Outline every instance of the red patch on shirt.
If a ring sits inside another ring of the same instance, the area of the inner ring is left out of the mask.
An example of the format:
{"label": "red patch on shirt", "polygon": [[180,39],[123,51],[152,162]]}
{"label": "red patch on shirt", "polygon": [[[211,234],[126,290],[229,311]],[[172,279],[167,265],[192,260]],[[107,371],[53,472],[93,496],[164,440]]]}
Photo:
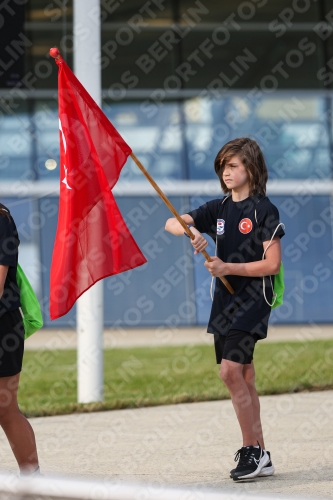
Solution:
{"label": "red patch on shirt", "polygon": [[252,226],[252,222],[249,218],[245,218],[241,220],[238,227],[240,232],[244,234],[245,234],[249,233],[252,229],[253,225]]}

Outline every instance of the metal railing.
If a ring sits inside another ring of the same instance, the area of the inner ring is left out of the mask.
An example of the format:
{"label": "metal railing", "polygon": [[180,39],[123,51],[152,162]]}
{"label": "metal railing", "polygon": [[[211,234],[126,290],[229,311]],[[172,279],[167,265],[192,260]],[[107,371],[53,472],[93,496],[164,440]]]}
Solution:
{"label": "metal railing", "polygon": [[[289,179],[287,180],[276,180],[268,181],[267,186],[267,196],[278,195],[284,196],[297,195],[333,195],[333,182],[329,179]],[[28,199],[46,197],[59,197],[59,193],[60,189],[58,180],[44,181],[13,181],[3,180],[0,184],[0,196],[4,197],[26,198]],[[178,180],[170,179],[168,180],[158,181],[159,186],[167,196],[222,196],[221,186],[218,180],[209,179],[205,180]],[[119,181],[113,190],[113,194],[117,196],[157,196],[156,192],[149,183],[144,180],[142,181]]]}

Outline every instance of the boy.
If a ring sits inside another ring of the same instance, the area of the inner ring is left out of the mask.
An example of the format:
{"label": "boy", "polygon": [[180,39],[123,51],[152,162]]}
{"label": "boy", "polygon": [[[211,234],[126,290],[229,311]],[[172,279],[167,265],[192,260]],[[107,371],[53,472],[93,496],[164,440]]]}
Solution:
{"label": "boy", "polygon": [[[217,363],[221,364],[220,375],[229,390],[242,433],[243,446],[236,454],[235,461],[239,459],[237,467],[231,471],[230,475],[235,481],[274,474],[274,470],[269,453],[265,449],[260,416],[260,404],[255,385],[255,374],[253,362],[253,353],[257,340],[266,337],[273,296],[274,276],[279,273],[281,261],[281,250],[280,239],[284,233],[277,208],[266,198],[267,169],[263,155],[257,143],[249,138],[240,138],[228,142],[219,152],[215,160],[215,170],[220,180],[223,192],[227,194],[223,199],[215,199],[182,216],[195,236],[191,242],[196,254],[207,248],[208,242],[200,233],[205,233],[212,237],[216,243],[216,255],[211,262],[206,261],[204,265],[213,277],[226,276],[235,293],[231,295],[220,280],[216,278],[214,296],[207,332],[214,334],[216,358]],[[166,222],[166,230],[175,235],[184,235],[183,228],[176,219],[172,218]]]}

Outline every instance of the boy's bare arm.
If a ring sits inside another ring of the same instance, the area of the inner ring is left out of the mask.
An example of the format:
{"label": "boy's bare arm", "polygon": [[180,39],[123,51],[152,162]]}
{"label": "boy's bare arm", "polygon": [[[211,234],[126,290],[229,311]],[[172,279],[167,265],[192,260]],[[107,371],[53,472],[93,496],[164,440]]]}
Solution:
{"label": "boy's bare arm", "polygon": [[8,271],[8,266],[0,265],[0,298],[2,297],[4,290],[4,286]]}
{"label": "boy's bare arm", "polygon": [[[175,235],[180,236],[184,235],[184,229],[181,225],[176,218],[169,218],[166,222],[165,226],[165,230]],[[195,224],[193,219],[190,215],[186,214],[182,215],[181,216],[181,217],[186,223],[188,225],[192,224],[194,226]]]}
{"label": "boy's bare arm", "polygon": [[[212,262],[205,261],[204,265],[213,276],[234,275],[252,277],[260,277],[264,276],[275,275],[279,273],[281,261],[281,247],[280,238],[278,237],[273,239],[273,240],[266,252],[264,260],[245,263],[226,263],[217,257],[211,257]],[[270,241],[267,241],[263,243],[264,250],[269,245]]]}
{"label": "boy's bare arm", "polygon": [[[208,246],[208,242],[202,235],[195,227],[193,218],[187,214],[181,215],[183,219],[188,225],[192,224],[194,227],[190,228],[195,237],[194,239],[191,239],[191,243],[194,249],[195,249],[194,254],[197,254],[201,252]],[[165,230],[175,235],[180,236],[184,235],[184,229],[181,225],[176,218],[171,218],[166,221]]]}

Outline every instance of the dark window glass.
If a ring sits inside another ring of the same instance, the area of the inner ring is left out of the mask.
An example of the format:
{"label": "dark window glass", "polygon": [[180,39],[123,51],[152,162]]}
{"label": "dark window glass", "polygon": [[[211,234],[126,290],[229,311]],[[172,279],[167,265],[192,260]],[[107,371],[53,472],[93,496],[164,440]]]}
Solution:
{"label": "dark window glass", "polygon": [[30,103],[19,101],[9,101],[1,99],[0,108],[0,149],[1,153],[0,162],[0,179],[21,179],[32,180],[34,177],[32,171],[32,159],[33,145],[31,136],[27,130],[31,126],[29,105],[30,107]]}
{"label": "dark window glass", "polygon": [[322,55],[322,43],[315,34],[306,32],[287,33],[277,41],[274,34],[266,32],[222,32],[217,29],[207,32],[200,31],[193,32],[183,40],[183,59],[185,63],[176,70],[182,81],[185,88],[202,88],[209,86],[226,89],[249,88],[257,86],[268,92],[285,88],[323,88],[322,83],[318,80],[317,75]]}
{"label": "dark window glass", "polygon": [[270,179],[307,178],[326,178],[331,176],[329,125],[326,116],[326,98],[288,94],[284,97],[268,97],[250,92],[246,95],[224,98],[219,100],[197,99],[188,100],[185,104],[186,130],[190,179],[215,178],[214,161],[217,153],[225,143],[237,137],[249,136],[257,140],[265,155]]}
{"label": "dark window glass", "polygon": [[[296,22],[314,22],[320,19],[320,11],[317,2],[310,0],[301,1],[287,0],[272,1],[270,0],[254,0],[250,1],[238,0],[225,0],[222,2],[211,0],[203,0],[201,3],[205,6],[208,11],[205,16],[206,22],[214,22],[219,23],[224,21],[230,16],[232,16],[233,21],[238,23],[251,22],[260,22],[268,23],[274,21],[281,24],[292,25]],[[180,14],[188,13],[189,9],[197,8],[194,0],[180,0]]]}
{"label": "dark window glass", "polygon": [[[328,35],[322,36],[319,27],[315,32],[309,23],[316,25],[329,14],[333,7],[333,2],[295,2],[290,0],[279,2],[211,2],[157,2],[151,12],[144,2],[115,2],[107,0],[102,4],[102,58],[102,84],[105,89],[113,85],[132,90],[161,88],[171,92],[180,88],[204,88],[215,79],[221,79],[220,84],[227,88],[249,88],[256,85],[264,85],[281,88],[327,88],[327,76],[318,73],[332,53],[332,24],[328,23]],[[48,51],[51,46],[58,46],[63,56],[71,66],[73,57],[72,18],[72,4],[64,2],[65,9],[35,1],[28,4],[27,11],[26,34],[32,45],[26,49],[26,72],[30,71],[37,80],[33,85],[37,88],[56,88],[56,72],[47,71]],[[233,17],[226,25],[222,22],[229,16]],[[143,16],[135,18],[138,23],[128,22],[134,16]],[[256,11],[251,18],[252,6]]]}
{"label": "dark window glass", "polygon": [[[176,179],[215,179],[213,166],[215,157],[220,148],[231,139],[242,136],[250,136],[257,140],[264,152],[268,166],[270,179],[331,178],[333,141],[329,106],[333,105],[331,99],[308,94],[302,95],[282,94],[269,96],[253,90],[238,96],[232,95],[217,99],[199,98],[188,99],[183,103],[165,101],[161,107],[149,101],[118,103],[106,101],[102,104],[104,112],[148,170],[157,179],[171,178]],[[2,152],[0,175],[2,179],[59,179],[59,139],[57,102],[53,100],[28,101],[24,103],[20,100],[16,109],[15,102],[10,106],[11,113],[3,108],[0,124],[0,143]],[[142,174],[130,158],[122,171],[122,180],[144,180]],[[54,159],[57,163],[55,170],[48,170],[45,165],[46,159]]]}
{"label": "dark window glass", "polygon": [[60,30],[30,30],[26,32],[27,36],[31,42],[31,47],[26,48],[26,70],[27,82],[26,86],[29,90],[40,89],[57,89],[57,83],[58,68],[55,63],[54,59],[49,56],[49,51],[51,47],[58,47],[64,59],[72,68],[72,47],[73,41],[71,33],[63,37],[63,32]]}
{"label": "dark window glass", "polygon": [[[33,166],[36,177],[40,180],[44,180],[59,179],[59,167],[60,163],[59,152],[59,128],[58,107],[57,100],[49,101],[36,101],[32,118],[34,128],[34,132],[39,142],[35,141]],[[52,159],[56,161],[56,166],[54,169],[50,170],[46,168],[45,163],[47,159]]]}
{"label": "dark window glass", "polygon": [[[185,157],[181,121],[181,108],[177,103],[167,102],[159,109],[155,108],[153,113],[144,103],[128,103],[124,104],[104,103],[103,110],[107,116],[135,153],[148,171],[157,179],[169,178],[180,179],[185,178]],[[130,179],[144,181],[144,176],[130,157],[122,171],[121,176],[122,180]]]}
{"label": "dark window glass", "polygon": [[172,17],[172,10],[171,6],[172,2],[169,0],[159,0],[155,2],[150,2],[139,0],[127,0],[123,1],[107,0],[101,0],[101,12],[102,16],[101,18],[103,22],[121,22],[126,23],[134,17],[133,22],[137,22],[141,16],[146,22],[153,23],[164,19],[169,21]]}
{"label": "dark window glass", "polygon": [[166,47],[157,42],[158,37],[165,31],[144,31],[140,34],[128,33],[119,36],[117,31],[102,31],[102,86],[104,90],[110,88],[113,96],[113,88],[116,96],[119,95],[117,89],[135,89],[163,87],[164,82],[173,72],[175,65],[175,57],[174,50],[167,50]]}
{"label": "dark window glass", "polygon": [[[47,180],[59,177],[59,142],[58,119],[58,106],[56,101],[29,100],[25,102],[19,101],[10,102],[3,100],[1,107],[3,113],[0,117],[0,149],[2,153],[0,163],[0,179],[31,180]],[[55,159],[58,166],[53,170],[47,170],[45,163],[48,159]]]}
{"label": "dark window glass", "polygon": [[24,5],[18,5],[12,2],[8,8],[1,8],[0,23],[1,27],[0,46],[0,88],[12,88],[19,84],[24,75],[24,46],[28,43],[24,34]]}
{"label": "dark window glass", "polygon": [[45,0],[29,0],[26,4],[26,21],[36,23],[58,23],[71,22],[73,14],[73,0],[69,0],[55,1],[45,2]]}

